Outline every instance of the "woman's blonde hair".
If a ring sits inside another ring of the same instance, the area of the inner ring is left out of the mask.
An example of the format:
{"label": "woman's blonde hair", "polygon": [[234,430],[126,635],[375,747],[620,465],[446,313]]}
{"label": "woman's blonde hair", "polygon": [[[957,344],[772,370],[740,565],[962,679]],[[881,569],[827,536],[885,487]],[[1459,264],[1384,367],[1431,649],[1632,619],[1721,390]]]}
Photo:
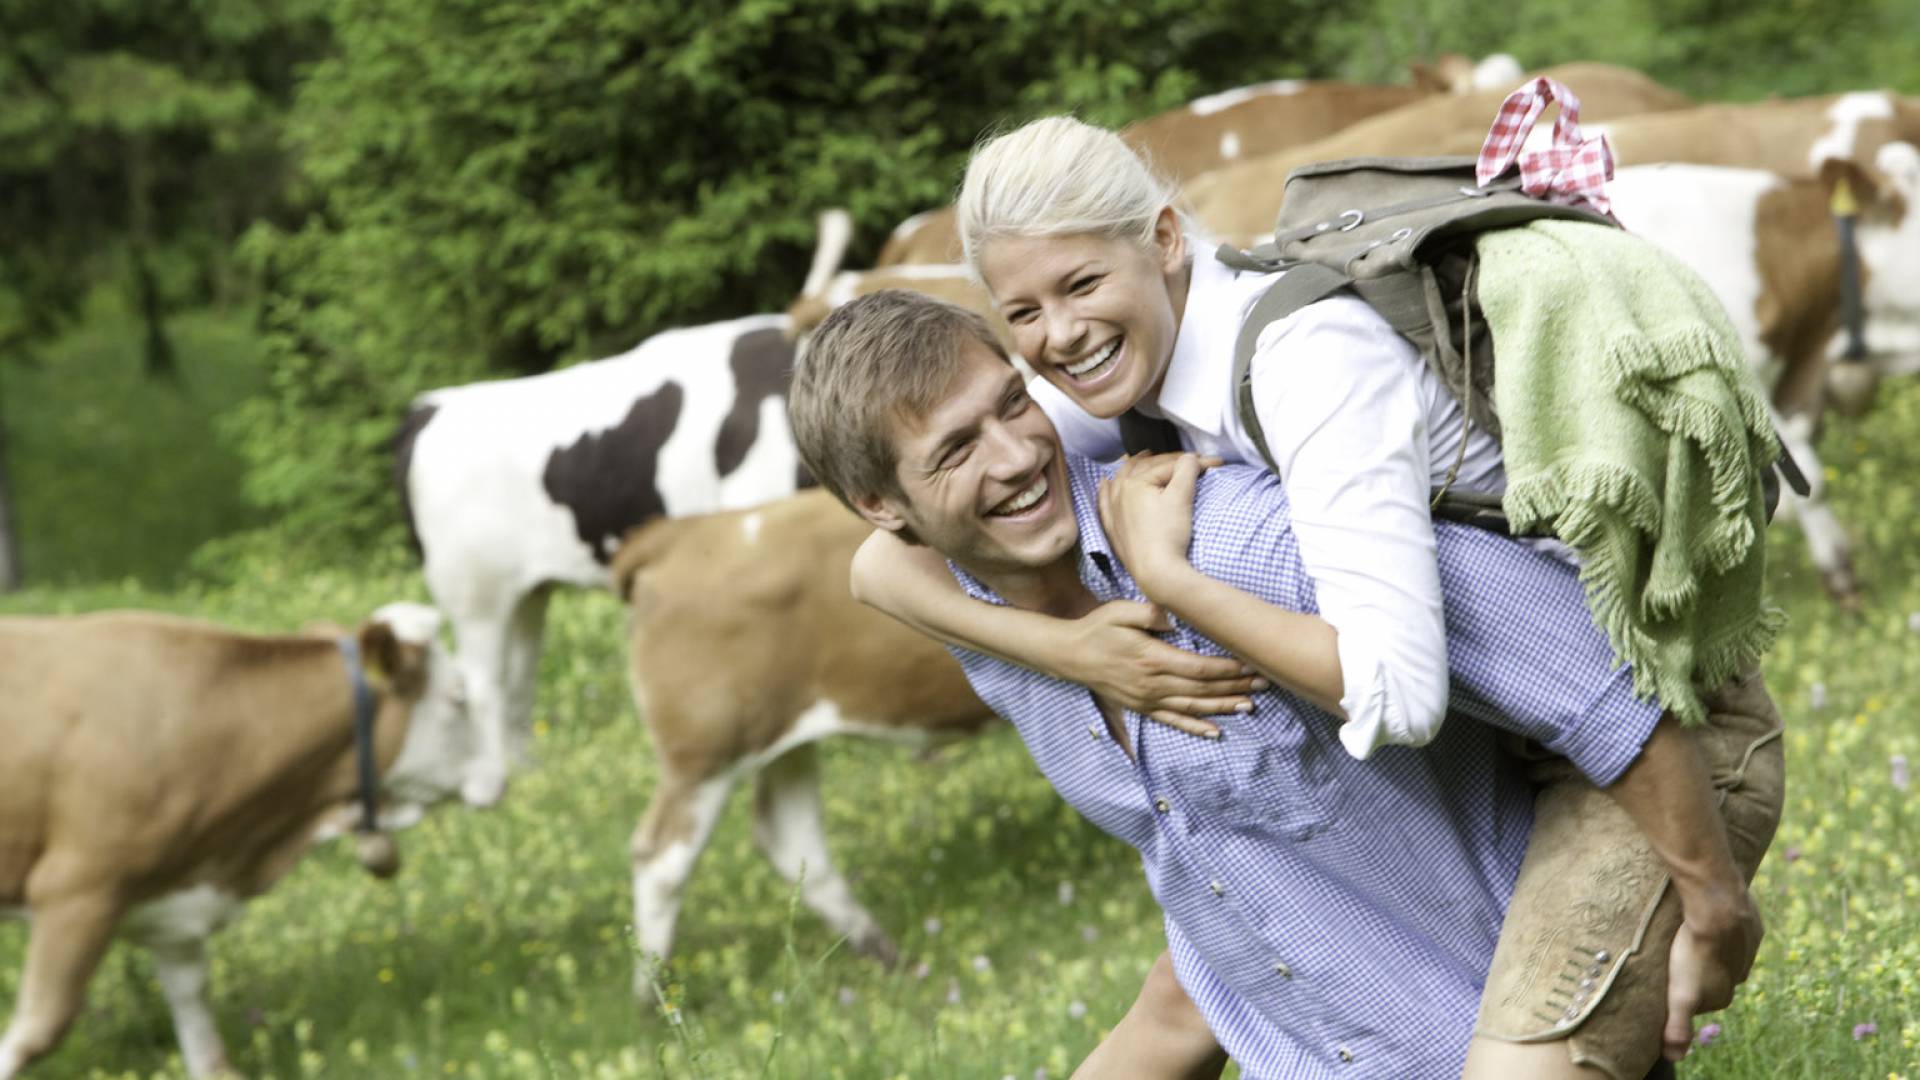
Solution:
{"label": "woman's blonde hair", "polygon": [[1065,116],[1049,116],[983,142],[972,154],[956,204],[958,225],[967,264],[978,274],[982,250],[988,241],[1009,236],[1044,236],[1096,233],[1150,247],[1159,213],[1171,204],[1180,213],[1182,230],[1192,232],[1187,215],[1179,208],[1177,189],[1156,175],[1145,160],[1112,131]]}

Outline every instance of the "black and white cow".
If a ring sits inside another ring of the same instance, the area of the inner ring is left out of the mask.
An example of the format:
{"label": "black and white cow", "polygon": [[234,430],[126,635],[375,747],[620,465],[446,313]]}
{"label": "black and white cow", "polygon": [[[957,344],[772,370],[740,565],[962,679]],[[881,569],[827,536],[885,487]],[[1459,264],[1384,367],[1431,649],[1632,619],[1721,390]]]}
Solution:
{"label": "black and white cow", "polygon": [[[659,333],[625,354],[541,375],[433,390],[416,399],[395,439],[397,482],[408,522],[422,553],[426,583],[454,630],[479,746],[461,795],[473,806],[497,803],[528,738],[547,603],[556,584],[612,589],[609,562],[626,531],[654,517],[739,509],[791,494],[809,483],[787,425],[785,395],[795,348],[787,315],[760,315]],[[818,291],[836,269],[850,233],[845,215],[826,215],[806,292]]]}

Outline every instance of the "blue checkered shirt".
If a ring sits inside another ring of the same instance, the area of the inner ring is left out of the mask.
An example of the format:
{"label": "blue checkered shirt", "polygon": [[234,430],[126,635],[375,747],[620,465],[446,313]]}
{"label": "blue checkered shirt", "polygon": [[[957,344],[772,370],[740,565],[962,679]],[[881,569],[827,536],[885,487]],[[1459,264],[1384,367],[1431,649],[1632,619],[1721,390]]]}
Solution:
{"label": "blue checkered shirt", "polygon": [[[980,698],[1016,727],[1042,772],[1066,800],[1097,826],[1139,850],[1150,888],[1166,914],[1166,931],[1178,978],[1247,1078],[1454,1076],[1462,1065],[1486,974],[1531,829],[1531,791],[1496,751],[1497,728],[1535,738],[1605,785],[1636,757],[1659,714],[1656,706],[1636,701],[1602,634],[1593,627],[1571,567],[1481,530],[1436,523],[1452,682],[1449,721],[1425,748],[1387,747],[1361,762],[1342,750],[1334,717],[1284,689],[1258,693],[1252,715],[1225,720],[1222,740],[1199,739],[1126,713],[1125,731],[1134,759],[1116,743],[1088,690],[978,653],[954,649]],[[1200,478],[1190,559],[1201,572],[1290,610],[1316,613],[1314,586],[1301,564],[1282,486],[1263,470],[1228,465]],[[1066,468],[1080,531],[1078,576],[1098,601],[1145,598],[1107,545],[1096,509],[1096,485],[1114,468],[1069,456]],[[1216,644],[1179,622],[1168,640],[1199,654],[1224,655]],[[977,599],[1005,603],[978,580],[954,566],[962,586]]]}

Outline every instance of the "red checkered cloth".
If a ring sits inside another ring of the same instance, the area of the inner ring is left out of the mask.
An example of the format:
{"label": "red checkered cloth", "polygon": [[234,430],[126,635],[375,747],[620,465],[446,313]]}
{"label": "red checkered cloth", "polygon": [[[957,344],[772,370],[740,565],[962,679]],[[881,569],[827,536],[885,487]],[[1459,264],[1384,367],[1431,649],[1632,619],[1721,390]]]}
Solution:
{"label": "red checkered cloth", "polygon": [[[1478,158],[1476,177],[1482,187],[1499,177],[1518,161],[1524,193],[1564,205],[1585,205],[1601,214],[1611,213],[1605,189],[1614,172],[1613,157],[1604,135],[1584,140],[1578,124],[1580,100],[1558,80],[1540,76],[1509,95],[1502,104]],[[1524,146],[1537,118],[1549,103],[1561,103],[1549,148],[1527,151]]]}

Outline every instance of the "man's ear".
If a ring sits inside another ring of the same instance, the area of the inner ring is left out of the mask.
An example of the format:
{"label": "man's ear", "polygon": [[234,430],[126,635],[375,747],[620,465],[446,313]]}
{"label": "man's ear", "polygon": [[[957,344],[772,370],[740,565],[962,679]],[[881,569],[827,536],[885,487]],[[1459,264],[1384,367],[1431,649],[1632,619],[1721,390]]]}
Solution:
{"label": "man's ear", "polygon": [[1154,242],[1163,273],[1175,274],[1185,266],[1187,259],[1184,233],[1178,211],[1169,204],[1161,210],[1155,221],[1154,230]]}
{"label": "man's ear", "polygon": [[853,496],[850,500],[855,511],[864,519],[878,528],[901,534],[907,529],[908,523],[897,501],[891,498],[876,494]]}

